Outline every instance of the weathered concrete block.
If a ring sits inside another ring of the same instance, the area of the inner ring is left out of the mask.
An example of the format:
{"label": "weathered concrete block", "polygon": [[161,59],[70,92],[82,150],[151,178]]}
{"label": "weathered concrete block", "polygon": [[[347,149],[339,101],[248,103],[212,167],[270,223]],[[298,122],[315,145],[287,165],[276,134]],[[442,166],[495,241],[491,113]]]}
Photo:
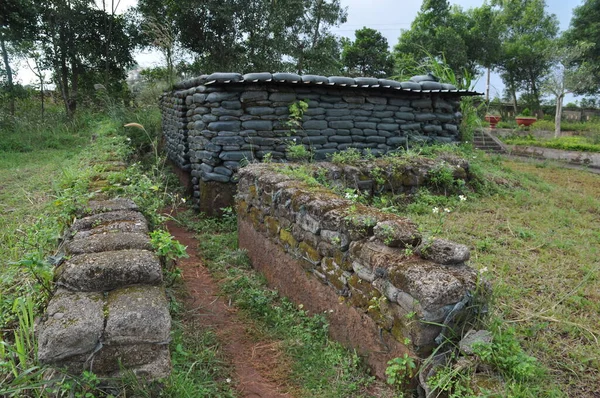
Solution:
{"label": "weathered concrete block", "polygon": [[421,257],[437,263],[446,265],[461,264],[470,259],[470,252],[467,246],[442,239],[433,239],[435,240],[425,241],[417,248],[417,251]]}
{"label": "weathered concrete block", "polygon": [[269,99],[270,101],[277,102],[290,102],[290,103],[296,100],[296,94],[294,93],[290,93],[276,92],[271,94],[270,93]]}
{"label": "weathered concrete block", "polygon": [[129,345],[110,345],[104,346],[94,357],[92,370],[97,373],[117,377],[123,376],[122,371],[132,372],[138,377],[150,380],[166,377],[170,374],[171,366],[168,345],[164,344],[133,344]]}
{"label": "weathered concrete block", "polygon": [[374,229],[374,236],[377,238],[387,246],[392,247],[400,247],[400,248],[417,246],[421,241],[421,235],[418,231],[417,225],[409,219],[405,219],[397,218],[397,219],[378,222]]}
{"label": "weathered concrete block", "polygon": [[393,123],[381,123],[377,125],[378,130],[395,131],[397,131],[399,128],[399,124]]}
{"label": "weathered concrete block", "polygon": [[118,287],[136,284],[160,284],[162,280],[162,268],[160,263],[153,253],[145,250],[122,250],[114,251],[77,255],[65,262],[57,271],[57,285],[72,291],[93,291],[98,292],[112,290]]}
{"label": "weathered concrete block", "polygon": [[142,214],[136,211],[126,210],[121,210],[117,211],[111,211],[93,215],[76,220],[71,227],[71,231],[82,231],[89,230],[96,227],[112,223],[113,222],[129,222],[140,223],[147,225],[146,221]]}
{"label": "weathered concrete block", "polygon": [[352,121],[331,121],[328,123],[330,128],[337,129],[350,129],[354,128],[354,122]]}
{"label": "weathered concrete block", "polygon": [[59,289],[51,300],[47,307],[46,314],[40,325],[40,330],[38,334],[38,357],[41,363],[46,364],[61,365],[63,361],[67,361],[71,358],[92,353],[97,348],[104,329],[104,319],[103,310],[104,302],[102,293],[76,292],[69,292],[65,290]]}
{"label": "weathered concrete block", "polygon": [[97,201],[89,201],[87,206],[83,209],[83,214],[86,215],[118,211],[138,211],[138,206],[131,199],[127,198],[114,198],[116,199]]}
{"label": "weathered concrete block", "polygon": [[152,250],[149,237],[145,234],[137,233],[110,233],[108,234],[92,235],[85,238],[73,240],[66,244],[66,251],[73,255],[89,253],[94,253],[107,251],[126,250],[134,249],[143,250]]}
{"label": "weathered concrete block", "polygon": [[168,311],[168,305],[163,287],[154,286],[132,286],[115,290],[109,293],[107,300],[107,317],[104,338],[107,345],[141,344],[164,344],[168,343],[170,336],[171,317]]}
{"label": "weathered concrete block", "polygon": [[100,225],[91,229],[79,231],[74,234],[72,238],[73,240],[85,238],[94,235],[110,234],[122,232],[133,233],[139,233],[148,234],[148,228],[147,223],[127,221],[115,221],[110,223]]}

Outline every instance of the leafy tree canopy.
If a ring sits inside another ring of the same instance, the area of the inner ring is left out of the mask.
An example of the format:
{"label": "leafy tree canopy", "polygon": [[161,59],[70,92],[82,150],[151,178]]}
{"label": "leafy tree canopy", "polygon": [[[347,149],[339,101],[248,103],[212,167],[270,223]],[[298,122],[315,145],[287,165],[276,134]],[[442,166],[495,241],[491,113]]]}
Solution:
{"label": "leafy tree canopy", "polygon": [[472,76],[476,75],[478,65],[492,67],[497,61],[496,57],[500,46],[499,37],[500,27],[497,22],[496,11],[488,5],[464,11],[458,6],[450,7],[448,1],[440,0],[425,0],[417,16],[411,25],[411,29],[403,31],[393,52],[396,61],[397,73],[401,75],[421,64],[431,57],[444,60],[458,77],[466,75]]}
{"label": "leafy tree canopy", "polygon": [[261,70],[275,71],[320,72],[339,70],[339,57],[340,47],[337,39],[330,31],[330,27],[345,22],[347,13],[338,0],[186,0],[168,2],[154,0],[139,0],[138,9],[142,20],[152,17],[158,18],[170,27],[172,33],[182,47],[193,54],[198,72],[207,73],[218,71],[238,71],[243,72]]}
{"label": "leafy tree canopy", "polygon": [[535,109],[539,109],[541,91],[540,87],[541,81],[550,69],[552,62],[547,49],[552,47],[558,32],[558,21],[555,15],[546,13],[546,4],[544,0],[493,0],[492,4],[498,11],[498,18],[503,28],[501,35],[501,52],[498,65],[503,81],[512,95],[516,104],[516,91],[524,90],[531,95]]}
{"label": "leafy tree canopy", "polygon": [[393,59],[389,51],[389,46],[386,38],[379,32],[373,29],[365,28],[355,31],[355,42],[347,40],[343,43],[342,60],[346,73],[353,76],[385,77],[391,74],[394,66]]}
{"label": "leafy tree canopy", "polygon": [[587,61],[588,65],[593,68],[592,72],[595,78],[594,84],[587,87],[586,92],[592,94],[597,93],[600,88],[600,0],[585,0],[583,4],[573,10],[573,16],[571,21],[569,30],[565,34],[565,38],[567,42],[572,43],[588,44],[588,46],[580,57],[576,61],[579,65]]}

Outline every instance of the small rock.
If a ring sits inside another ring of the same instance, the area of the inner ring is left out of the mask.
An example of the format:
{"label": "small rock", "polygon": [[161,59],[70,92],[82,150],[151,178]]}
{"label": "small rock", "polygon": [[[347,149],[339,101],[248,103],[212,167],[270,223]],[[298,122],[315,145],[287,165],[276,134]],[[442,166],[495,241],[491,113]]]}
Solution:
{"label": "small rock", "polygon": [[439,264],[449,265],[461,264],[470,259],[470,252],[467,246],[442,239],[433,239],[435,240],[423,242],[417,249],[417,253],[423,258]]}
{"label": "small rock", "polygon": [[491,332],[486,330],[478,330],[476,331],[472,329],[461,339],[459,343],[459,347],[462,352],[467,355],[474,355],[473,345],[476,343],[480,343],[491,344],[493,337]]}

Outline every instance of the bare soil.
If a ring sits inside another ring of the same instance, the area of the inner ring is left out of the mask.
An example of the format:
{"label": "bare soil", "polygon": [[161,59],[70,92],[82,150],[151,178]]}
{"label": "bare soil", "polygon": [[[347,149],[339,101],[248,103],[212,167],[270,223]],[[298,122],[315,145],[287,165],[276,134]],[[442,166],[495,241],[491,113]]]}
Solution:
{"label": "bare soil", "polygon": [[187,247],[188,258],[179,259],[177,266],[182,270],[183,279],[188,295],[185,303],[189,316],[199,317],[205,327],[213,329],[219,339],[224,354],[234,369],[235,378],[232,382],[242,397],[254,398],[258,397],[267,398],[292,397],[293,386],[290,382],[289,364],[281,348],[281,342],[263,340],[252,333],[252,324],[238,315],[235,308],[230,306],[224,297],[220,296],[218,285],[202,262],[194,234],[170,220],[166,225],[170,233],[182,244]]}

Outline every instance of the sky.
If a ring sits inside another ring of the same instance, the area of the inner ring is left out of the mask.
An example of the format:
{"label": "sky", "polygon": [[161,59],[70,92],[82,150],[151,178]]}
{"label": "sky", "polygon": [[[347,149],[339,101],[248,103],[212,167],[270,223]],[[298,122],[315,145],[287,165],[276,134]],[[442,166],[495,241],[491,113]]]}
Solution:
{"label": "sky", "polygon": [[[347,7],[348,15],[347,22],[341,26],[332,28],[333,32],[339,35],[354,39],[354,32],[364,27],[368,27],[380,31],[387,39],[391,49],[397,42],[402,29],[409,29],[421,6],[423,0],[341,0],[342,7]],[[568,29],[572,15],[572,10],[583,3],[583,0],[546,0],[548,12],[557,15],[561,31]],[[145,67],[160,65],[164,62],[160,55],[156,52],[137,52],[135,58],[140,66]],[[492,74],[490,97],[501,96],[504,87],[499,76]],[[455,4],[465,9],[479,6],[483,4],[483,0],[451,0],[450,4]],[[119,0],[117,12],[122,12],[136,4],[138,0]],[[19,80],[25,83],[34,79],[24,66],[18,76]],[[474,89],[480,92],[485,92],[485,77],[481,76]],[[567,102],[572,101],[572,96],[566,98]]]}
{"label": "sky", "polygon": [[[339,27],[331,30],[337,34],[354,40],[354,31],[366,27],[378,30],[388,41],[391,48],[397,44],[401,29],[409,29],[421,6],[423,0],[341,0],[342,5],[349,8],[347,22]],[[548,12],[556,15],[559,21],[561,31],[567,30],[570,24],[573,9],[582,4],[584,0],[546,0]],[[504,86],[498,74],[492,74],[490,88],[490,97],[501,96]],[[450,4],[461,6],[464,10],[483,5],[483,0],[462,0],[454,1],[450,0]],[[479,92],[485,92],[485,77],[481,76],[474,89]],[[572,101],[573,97],[567,95],[566,102]]]}

